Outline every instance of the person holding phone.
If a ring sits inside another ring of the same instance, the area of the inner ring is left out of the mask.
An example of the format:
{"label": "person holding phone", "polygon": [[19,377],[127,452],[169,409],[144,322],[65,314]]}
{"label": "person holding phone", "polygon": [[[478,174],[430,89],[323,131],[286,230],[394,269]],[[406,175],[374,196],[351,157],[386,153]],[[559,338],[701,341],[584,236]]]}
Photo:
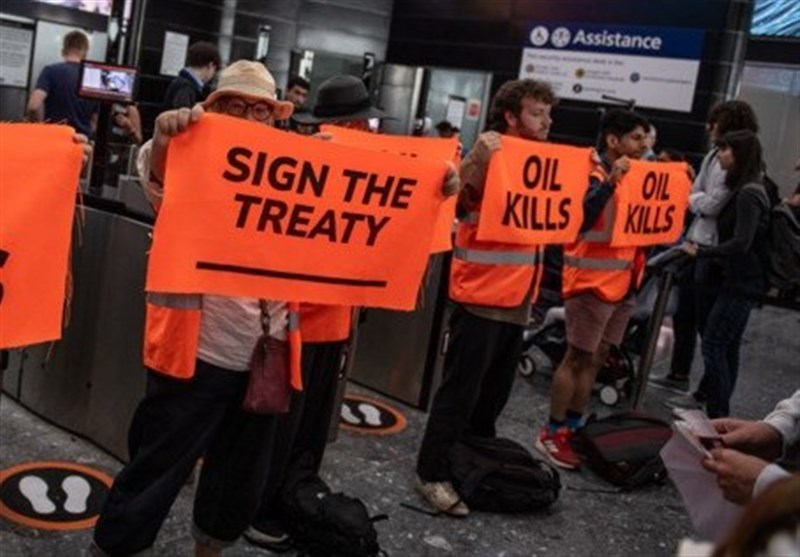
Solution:
{"label": "person holding phone", "polygon": [[761,421],[754,421],[726,418],[711,421],[719,434],[723,446],[711,449],[711,457],[703,460],[703,466],[717,477],[717,482],[727,500],[744,505],[762,493],[771,485],[791,475],[788,470],[775,463],[776,459],[790,457],[791,449],[800,439],[800,390],[796,390],[792,396],[779,402],[773,411]]}

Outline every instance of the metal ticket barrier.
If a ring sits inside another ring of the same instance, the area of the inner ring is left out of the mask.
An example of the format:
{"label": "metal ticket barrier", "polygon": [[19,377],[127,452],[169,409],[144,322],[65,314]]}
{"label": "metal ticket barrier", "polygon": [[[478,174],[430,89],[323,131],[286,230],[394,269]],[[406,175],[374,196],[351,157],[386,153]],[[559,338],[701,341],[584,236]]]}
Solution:
{"label": "metal ticket barrier", "polygon": [[449,310],[447,304],[447,280],[449,273],[450,253],[432,255],[429,261],[427,275],[423,282],[420,308],[410,312],[370,309],[362,310],[362,316],[358,331],[358,346],[354,353],[350,379],[373,390],[421,409],[427,409],[435,389],[440,381],[447,339],[446,326]]}
{"label": "metal ticket barrier", "polygon": [[144,321],[144,286],[147,251],[150,245],[151,223],[132,217],[120,203],[86,197],[85,224],[82,232],[73,234],[72,269],[73,298],[65,316],[66,327],[61,341],[10,351],[8,366],[3,375],[3,390],[24,406],[61,427],[85,437],[119,458],[127,459],[127,431],[134,409],[144,394],[146,376],[141,356]]}

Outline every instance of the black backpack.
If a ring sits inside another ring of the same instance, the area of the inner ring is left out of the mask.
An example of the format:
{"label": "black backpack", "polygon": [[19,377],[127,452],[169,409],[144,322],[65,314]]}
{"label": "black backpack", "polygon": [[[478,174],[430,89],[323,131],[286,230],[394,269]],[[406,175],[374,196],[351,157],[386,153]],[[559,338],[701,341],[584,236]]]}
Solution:
{"label": "black backpack", "polygon": [[770,210],[770,223],[768,231],[769,258],[768,265],[768,283],[779,290],[780,295],[789,298],[800,298],[800,225],[788,203],[782,202]]}
{"label": "black backpack", "polygon": [[473,510],[502,513],[522,513],[540,510],[550,506],[557,500],[561,486],[558,472],[550,465],[536,459],[521,445],[511,440],[502,438],[467,437],[454,445],[449,454],[451,478],[454,486],[466,504]]}
{"label": "black backpack", "polygon": [[777,289],[781,297],[792,298],[800,298],[800,224],[788,204],[780,201],[776,184],[765,175],[764,179],[765,183],[763,189],[748,185],[744,186],[753,190],[763,201],[768,212],[767,243],[767,252],[764,256],[768,285]]}
{"label": "black backpack", "polygon": [[624,490],[630,490],[650,484],[663,482],[667,474],[659,453],[672,434],[672,429],[666,421],[647,414],[635,411],[625,411],[600,419],[590,418],[586,425],[575,433],[572,443],[574,449],[597,475]]}
{"label": "black backpack", "polygon": [[317,476],[313,475],[294,482],[282,492],[282,502],[287,519],[284,523],[288,529],[300,557],[373,557],[381,555],[377,532],[374,526],[375,521],[386,516],[371,518],[364,503],[358,499],[347,496],[341,493],[332,493],[328,486]]}

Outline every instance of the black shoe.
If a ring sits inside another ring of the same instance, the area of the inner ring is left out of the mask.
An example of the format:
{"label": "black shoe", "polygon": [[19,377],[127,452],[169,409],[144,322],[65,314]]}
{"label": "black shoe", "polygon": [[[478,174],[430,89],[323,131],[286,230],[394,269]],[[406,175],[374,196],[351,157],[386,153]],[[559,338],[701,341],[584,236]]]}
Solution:
{"label": "black shoe", "polygon": [[292,543],[291,538],[287,532],[277,523],[273,521],[266,521],[261,523],[251,525],[244,533],[243,536],[249,543],[276,553],[283,553],[292,549]]}
{"label": "black shoe", "polygon": [[675,391],[679,391],[683,393],[688,393],[690,386],[688,376],[675,375],[671,373],[664,377],[652,378],[649,381],[658,386]]}

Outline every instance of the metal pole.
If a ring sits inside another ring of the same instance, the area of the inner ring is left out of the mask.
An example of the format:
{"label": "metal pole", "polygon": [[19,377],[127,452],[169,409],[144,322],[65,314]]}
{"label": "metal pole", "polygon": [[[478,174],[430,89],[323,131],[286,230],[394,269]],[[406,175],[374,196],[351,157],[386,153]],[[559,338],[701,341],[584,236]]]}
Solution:
{"label": "metal pole", "polygon": [[646,386],[654,359],[660,330],[669,299],[671,289],[675,281],[675,273],[666,269],[660,273],[658,292],[654,307],[647,324],[647,332],[645,349],[640,361],[633,397],[633,408],[638,409],[643,403]]}

